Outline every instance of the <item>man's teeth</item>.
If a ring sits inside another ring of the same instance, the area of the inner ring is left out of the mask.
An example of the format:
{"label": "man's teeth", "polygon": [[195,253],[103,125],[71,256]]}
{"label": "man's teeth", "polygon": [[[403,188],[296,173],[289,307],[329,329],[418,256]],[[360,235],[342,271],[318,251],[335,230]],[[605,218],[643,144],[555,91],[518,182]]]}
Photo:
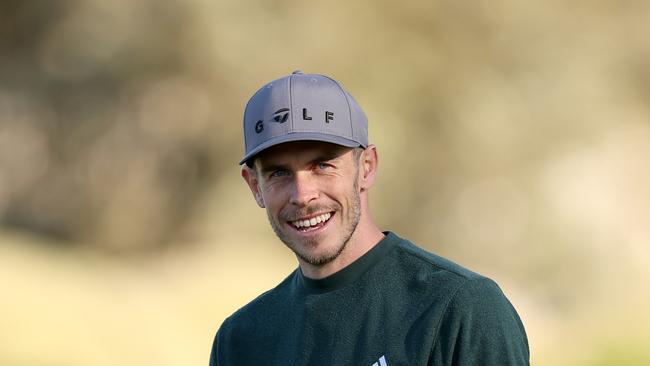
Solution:
{"label": "man's teeth", "polygon": [[292,221],[291,224],[295,226],[297,228],[314,226],[320,223],[328,221],[330,219],[331,215],[330,213],[326,213],[309,219]]}

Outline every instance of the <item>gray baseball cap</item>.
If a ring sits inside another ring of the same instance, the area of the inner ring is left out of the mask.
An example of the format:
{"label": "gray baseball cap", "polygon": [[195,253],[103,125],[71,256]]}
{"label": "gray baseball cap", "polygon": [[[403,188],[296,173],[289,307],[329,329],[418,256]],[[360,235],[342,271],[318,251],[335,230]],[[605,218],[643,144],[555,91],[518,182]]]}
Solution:
{"label": "gray baseball cap", "polygon": [[304,74],[299,71],[295,71],[290,75],[273,81],[265,85],[254,94],[246,105],[243,121],[245,153],[239,164],[243,164],[265,149],[285,142],[306,140],[327,142],[349,147],[368,147],[368,128],[366,116],[352,96],[344,90],[338,82],[326,76],[317,74]]}

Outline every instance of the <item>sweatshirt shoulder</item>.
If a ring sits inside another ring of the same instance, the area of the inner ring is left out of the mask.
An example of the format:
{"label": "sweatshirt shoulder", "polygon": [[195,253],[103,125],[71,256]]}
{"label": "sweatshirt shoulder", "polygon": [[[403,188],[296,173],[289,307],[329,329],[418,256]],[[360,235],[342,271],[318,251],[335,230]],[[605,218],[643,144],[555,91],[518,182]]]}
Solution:
{"label": "sweatshirt shoulder", "polygon": [[286,308],[287,301],[292,295],[295,271],[274,288],[263,293],[242,307],[224,320],[218,330],[213,344],[210,362],[210,366],[241,364],[235,361],[251,350],[250,346],[256,344],[265,339],[269,339],[276,330],[287,318]]}
{"label": "sweatshirt shoulder", "polygon": [[402,262],[404,262],[412,268],[432,272],[443,273],[462,282],[465,280],[471,280],[484,279],[485,277],[462,266],[450,260],[422,249],[406,239],[401,239],[396,248],[396,254]]}
{"label": "sweatshirt shoulder", "polygon": [[272,313],[287,300],[293,290],[292,283],[294,279],[295,271],[294,271],[275,287],[261,294],[236,311],[228,318],[229,322],[236,324],[240,322],[246,322],[246,319],[253,317],[258,318],[263,317],[265,313]]}

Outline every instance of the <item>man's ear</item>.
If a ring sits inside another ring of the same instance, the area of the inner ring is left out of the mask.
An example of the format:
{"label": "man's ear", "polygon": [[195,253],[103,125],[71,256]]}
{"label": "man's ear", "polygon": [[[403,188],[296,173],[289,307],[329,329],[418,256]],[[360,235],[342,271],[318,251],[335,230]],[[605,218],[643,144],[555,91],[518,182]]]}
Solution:
{"label": "man's ear", "polygon": [[359,179],[360,179],[359,186],[362,192],[369,189],[374,183],[378,166],[378,157],[377,150],[376,146],[371,144],[362,152],[360,160],[360,164]]}
{"label": "man's ear", "polygon": [[259,181],[257,173],[255,169],[249,167],[245,164],[243,164],[241,170],[241,175],[248,185],[253,195],[256,202],[260,208],[265,208],[264,202],[260,190],[259,185]]}

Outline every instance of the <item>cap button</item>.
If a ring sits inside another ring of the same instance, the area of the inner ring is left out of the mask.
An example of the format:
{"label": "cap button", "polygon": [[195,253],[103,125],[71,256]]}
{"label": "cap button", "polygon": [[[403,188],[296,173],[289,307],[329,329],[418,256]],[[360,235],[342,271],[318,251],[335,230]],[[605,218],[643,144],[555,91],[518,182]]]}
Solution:
{"label": "cap button", "polygon": [[303,72],[299,70],[296,70],[291,73],[293,74],[303,74]]}

